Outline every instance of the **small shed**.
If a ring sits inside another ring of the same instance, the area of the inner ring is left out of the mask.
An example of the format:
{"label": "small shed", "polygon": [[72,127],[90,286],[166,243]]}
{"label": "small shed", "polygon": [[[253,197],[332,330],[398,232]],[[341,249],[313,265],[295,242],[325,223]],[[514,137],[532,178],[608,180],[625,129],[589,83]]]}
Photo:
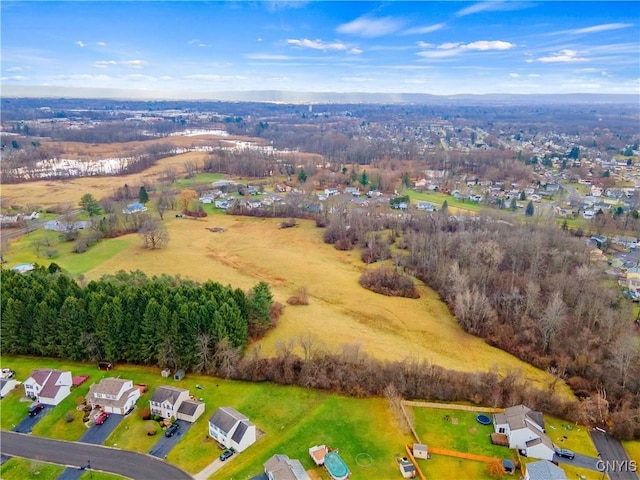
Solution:
{"label": "small shed", "polygon": [[167,378],[169,377],[171,373],[170,369],[166,368],[161,371],[161,375],[163,378]]}
{"label": "small shed", "polygon": [[403,478],[414,478],[416,475],[416,469],[412,462],[404,459],[399,462],[399,468]]}
{"label": "small shed", "polygon": [[422,444],[414,443],[413,448],[413,456],[416,458],[425,459],[429,459],[428,449],[427,445]]}
{"label": "small shed", "polygon": [[180,369],[176,371],[173,378],[177,381],[182,380],[185,376],[185,371],[182,369]]}
{"label": "small shed", "polygon": [[515,465],[513,461],[509,459],[503,459],[502,461],[502,465],[505,472],[505,473],[510,474],[514,474],[515,470]]}

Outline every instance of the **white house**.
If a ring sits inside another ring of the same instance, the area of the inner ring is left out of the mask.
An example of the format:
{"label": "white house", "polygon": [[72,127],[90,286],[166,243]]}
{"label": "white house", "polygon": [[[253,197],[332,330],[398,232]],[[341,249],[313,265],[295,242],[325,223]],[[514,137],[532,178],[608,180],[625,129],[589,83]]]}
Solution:
{"label": "white house", "polygon": [[209,419],[209,435],[227,448],[233,447],[236,451],[241,452],[256,442],[256,427],[247,417],[231,407],[219,407]]}
{"label": "white house", "polygon": [[57,405],[70,394],[70,389],[72,385],[72,376],[70,371],[64,371],[49,369],[37,369],[32,371],[30,376],[24,381],[25,395],[29,397],[34,398],[41,403],[49,405]]}
{"label": "white house", "polygon": [[106,412],[116,414],[124,414],[133,407],[140,396],[140,390],[134,386],[131,380],[115,378],[103,378],[100,383],[91,385],[88,393],[86,399],[93,408],[100,407]]}
{"label": "white house", "polygon": [[544,460],[539,461],[526,464],[526,472],[524,476],[524,480],[568,480],[564,470],[554,464],[550,461]]}
{"label": "white house", "polygon": [[0,398],[4,398],[7,395],[21,383],[14,379],[10,379],[2,378],[4,379],[0,379]]}
{"label": "white house", "polygon": [[269,480],[311,480],[304,467],[299,460],[291,459],[286,455],[282,455],[276,454],[264,463],[265,474]]}
{"label": "white house", "polygon": [[518,449],[523,454],[529,457],[547,460],[552,460],[555,452],[555,447],[545,432],[544,420],[541,412],[534,411],[524,405],[520,405],[508,408],[502,413],[496,413],[493,418],[494,428],[495,432],[505,434],[509,440],[509,447]]}
{"label": "white house", "polygon": [[179,420],[183,420],[191,423],[195,422],[204,412],[206,404],[191,397],[189,390],[170,386],[160,386],[155,391],[150,400],[150,407],[151,413],[168,419],[172,417]]}

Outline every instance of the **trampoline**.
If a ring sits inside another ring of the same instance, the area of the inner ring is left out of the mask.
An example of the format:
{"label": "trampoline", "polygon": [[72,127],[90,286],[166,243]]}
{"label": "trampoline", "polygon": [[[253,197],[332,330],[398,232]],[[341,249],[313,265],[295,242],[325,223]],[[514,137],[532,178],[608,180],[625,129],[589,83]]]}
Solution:
{"label": "trampoline", "polygon": [[478,414],[476,418],[477,422],[483,425],[490,425],[492,422],[491,417],[485,414]]}
{"label": "trampoline", "polygon": [[349,470],[344,461],[337,452],[328,452],[325,456],[324,461],[324,465],[327,470],[331,476],[335,480],[343,480],[349,478]]}

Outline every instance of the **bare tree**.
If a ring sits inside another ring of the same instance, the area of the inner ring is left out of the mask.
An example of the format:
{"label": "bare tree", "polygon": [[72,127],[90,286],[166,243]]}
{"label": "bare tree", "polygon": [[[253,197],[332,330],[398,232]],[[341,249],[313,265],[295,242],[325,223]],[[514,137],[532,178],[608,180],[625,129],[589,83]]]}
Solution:
{"label": "bare tree", "polygon": [[633,367],[638,367],[638,360],[640,357],[640,349],[638,346],[637,338],[632,336],[620,336],[617,344],[617,348],[613,348],[613,365],[617,367],[623,389],[625,387],[629,374],[633,369]]}
{"label": "bare tree", "polygon": [[563,300],[560,292],[554,292],[540,321],[540,329],[543,339],[543,348],[548,354],[552,342],[554,341],[556,336],[559,332],[566,317],[567,312],[567,308]]}
{"label": "bare tree", "polygon": [[144,248],[157,249],[162,248],[168,244],[169,236],[165,226],[161,221],[147,216],[143,221],[138,231],[138,233],[142,236]]}

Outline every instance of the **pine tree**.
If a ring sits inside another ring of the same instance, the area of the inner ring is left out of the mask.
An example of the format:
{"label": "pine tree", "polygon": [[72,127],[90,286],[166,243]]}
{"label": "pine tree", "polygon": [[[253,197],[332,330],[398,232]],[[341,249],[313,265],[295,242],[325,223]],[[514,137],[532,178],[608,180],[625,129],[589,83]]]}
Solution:
{"label": "pine tree", "polygon": [[535,212],[535,208],[532,201],[529,201],[526,207],[525,214],[527,216],[533,216]]}
{"label": "pine tree", "polygon": [[147,191],[144,185],[140,187],[139,194],[139,202],[143,204],[146,204],[149,200],[149,196]]}

